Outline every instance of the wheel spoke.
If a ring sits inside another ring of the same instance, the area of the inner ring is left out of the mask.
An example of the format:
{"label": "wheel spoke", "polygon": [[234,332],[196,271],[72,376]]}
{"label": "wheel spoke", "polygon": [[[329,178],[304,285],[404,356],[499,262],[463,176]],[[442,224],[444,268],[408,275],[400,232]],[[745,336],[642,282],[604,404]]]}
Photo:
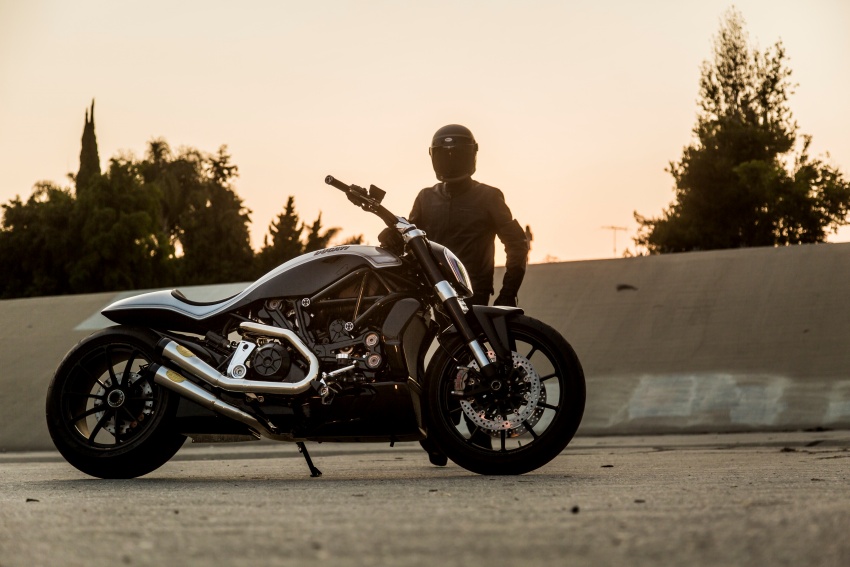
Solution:
{"label": "wheel spoke", "polygon": [[557,373],[553,373],[539,378],[540,382],[544,382],[552,378],[557,377]]}
{"label": "wheel spoke", "polygon": [[92,415],[100,411],[104,411],[106,407],[102,406],[96,406],[68,420],[67,424],[73,424],[88,416]]}
{"label": "wheel spoke", "polygon": [[129,379],[130,373],[131,375],[132,366],[139,352],[138,350],[134,349],[128,359],[123,372],[123,376],[122,376],[126,383]]}
{"label": "wheel spoke", "polygon": [[121,385],[120,384],[114,371],[112,357],[111,349],[108,345],[105,349],[108,372],[112,381],[113,386]]}
{"label": "wheel spoke", "polygon": [[110,416],[110,412],[104,412],[103,416],[99,419],[95,427],[88,438],[89,442],[94,443],[95,438],[106,422]]}
{"label": "wheel spoke", "polygon": [[523,425],[525,425],[526,429],[531,435],[535,441],[539,436],[534,431],[531,424],[527,421],[522,421]]}
{"label": "wheel spoke", "polygon": [[130,422],[132,425],[132,422],[137,421],[136,416],[133,415],[126,407],[127,406],[121,406],[123,407],[119,408],[125,412],[127,416],[129,416]]}
{"label": "wheel spoke", "polygon": [[85,397],[100,400],[104,400],[105,396],[100,395],[96,395],[89,392],[76,392],[70,391],[65,393],[69,396]]}
{"label": "wheel spoke", "polygon": [[529,352],[525,357],[526,359],[530,361],[530,360],[533,355],[537,350],[537,346],[536,345],[532,345],[532,349]]}
{"label": "wheel spoke", "polygon": [[501,452],[505,452],[506,450],[506,438],[507,434],[506,430],[502,429],[501,431],[500,448]]}
{"label": "wheel spoke", "polygon": [[83,366],[78,362],[74,367],[77,368],[89,377],[89,379],[96,381],[99,385],[105,389],[109,388],[102,382],[99,377],[97,377],[90,372],[87,368]]}
{"label": "wheel spoke", "polygon": [[558,411],[558,406],[554,406],[550,404],[543,402],[538,402],[538,407],[542,407],[548,409],[554,410]]}
{"label": "wheel spoke", "polygon": [[115,444],[121,444],[120,431],[119,408],[115,408],[113,411],[114,419],[114,424],[115,432],[112,434],[115,439]]}

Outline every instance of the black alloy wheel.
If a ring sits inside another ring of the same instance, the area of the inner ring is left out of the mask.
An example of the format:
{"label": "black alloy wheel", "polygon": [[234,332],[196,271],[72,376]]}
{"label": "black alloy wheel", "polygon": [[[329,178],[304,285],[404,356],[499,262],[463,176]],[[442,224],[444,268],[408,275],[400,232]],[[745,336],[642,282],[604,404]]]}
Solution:
{"label": "black alloy wheel", "polygon": [[[543,466],[563,450],[575,434],[583,414],[585,401],[585,385],[583,372],[573,349],[555,330],[541,322],[525,316],[514,316],[508,323],[512,340],[512,366],[494,380],[486,381],[480,373],[466,346],[459,341],[439,350],[429,371],[427,393],[428,435],[452,461],[469,470],[483,474],[522,474]],[[468,394],[458,396],[459,388]]]}
{"label": "black alloy wheel", "polygon": [[178,400],[176,395],[155,383],[148,366],[153,362],[153,347],[158,337],[149,331],[118,327],[104,330],[85,339],[67,355],[60,365],[48,390],[47,413],[48,429],[57,448],[72,465],[90,475],[105,478],[128,478],[143,475],[161,466],[181,447],[186,438],[173,432],[173,421]]}

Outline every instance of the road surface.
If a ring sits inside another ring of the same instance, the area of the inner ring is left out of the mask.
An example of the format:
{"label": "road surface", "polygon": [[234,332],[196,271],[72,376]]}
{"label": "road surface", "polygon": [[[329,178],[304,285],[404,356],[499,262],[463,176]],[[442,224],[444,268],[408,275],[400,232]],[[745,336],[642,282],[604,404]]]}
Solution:
{"label": "road surface", "polygon": [[551,464],[531,474],[512,477],[476,476],[453,465],[433,468],[416,444],[394,446],[307,444],[324,476],[311,479],[295,446],[268,443],[186,446],[169,464],[141,479],[108,481],[85,477],[52,453],[0,453],[0,566],[259,565],[525,566],[532,565],[737,565],[850,566],[850,431],[635,437],[579,437]]}

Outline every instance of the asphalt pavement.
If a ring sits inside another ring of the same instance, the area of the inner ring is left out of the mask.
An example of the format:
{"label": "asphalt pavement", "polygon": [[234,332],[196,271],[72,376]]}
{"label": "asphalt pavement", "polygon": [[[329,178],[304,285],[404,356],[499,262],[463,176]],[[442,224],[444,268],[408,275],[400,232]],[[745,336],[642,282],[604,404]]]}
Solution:
{"label": "asphalt pavement", "polygon": [[377,445],[307,444],[323,477],[310,479],[305,463],[293,445],[267,442],[187,446],[162,468],[140,479],[115,481],[95,480],[76,471],[53,452],[0,453],[0,567],[53,565],[93,567],[135,565],[390,565],[394,566],[661,565],[743,565],[850,566],[850,431],[786,432],[636,437],[578,437],[554,462],[528,475],[504,477],[474,475],[452,464],[443,468],[431,466],[417,444]]}

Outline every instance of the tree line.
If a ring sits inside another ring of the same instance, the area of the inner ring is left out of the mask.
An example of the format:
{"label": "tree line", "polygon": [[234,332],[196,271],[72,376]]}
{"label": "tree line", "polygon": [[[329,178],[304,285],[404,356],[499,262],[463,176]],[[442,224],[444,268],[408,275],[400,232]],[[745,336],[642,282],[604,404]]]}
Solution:
{"label": "tree line", "polygon": [[[122,154],[110,159],[107,169],[101,173],[94,134],[93,105],[90,118],[87,112],[78,174],[71,176],[74,189],[49,182],[38,182],[27,201],[17,197],[2,205],[0,232],[0,297],[7,298],[233,282],[253,280],[275,266],[303,253],[325,248],[341,229],[322,227],[321,212],[313,223],[301,222],[291,195],[284,209],[271,224],[262,248],[256,254],[249,242],[250,213],[232,186],[238,171],[224,145],[213,155],[189,147],[174,153],[164,139],[150,141],[144,159]],[[359,243],[362,237],[348,239],[347,243]]]}

